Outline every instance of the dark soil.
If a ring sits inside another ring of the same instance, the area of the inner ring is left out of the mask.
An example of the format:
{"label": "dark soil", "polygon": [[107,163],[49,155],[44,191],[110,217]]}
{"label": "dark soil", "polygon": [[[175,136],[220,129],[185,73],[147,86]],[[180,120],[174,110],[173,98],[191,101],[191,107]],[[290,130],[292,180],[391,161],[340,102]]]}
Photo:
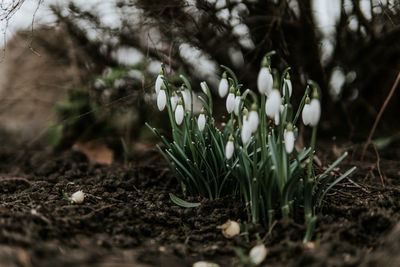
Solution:
{"label": "dark soil", "polygon": [[[397,158],[399,151],[381,152],[379,162],[373,150],[365,162],[358,162],[359,150],[354,148],[349,160],[343,164],[338,172],[342,172],[352,165],[358,166],[358,170],[351,178],[336,186],[326,198],[319,216],[312,244],[305,245],[301,242],[305,231],[304,226],[288,219],[277,221],[270,231],[259,225],[249,225],[249,243],[243,235],[227,240],[216,227],[229,219],[245,221],[246,217],[243,206],[227,198],[214,201],[202,200],[199,208],[181,208],[171,202],[168,195],[171,192],[179,194],[175,180],[170,176],[159,155],[154,151],[150,151],[140,160],[128,167],[118,163],[108,166],[90,164],[85,155],[75,151],[53,152],[40,148],[28,148],[2,140],[0,150],[0,266],[191,266],[195,261],[206,260],[218,263],[222,266],[235,266],[240,265],[234,249],[241,248],[245,253],[255,244],[257,235],[264,239],[269,252],[263,266],[400,266],[400,213],[399,162],[388,159]],[[71,205],[62,197],[61,190],[71,194],[80,189],[88,194],[83,204]],[[325,167],[334,158],[328,145],[325,153],[318,156]]]}

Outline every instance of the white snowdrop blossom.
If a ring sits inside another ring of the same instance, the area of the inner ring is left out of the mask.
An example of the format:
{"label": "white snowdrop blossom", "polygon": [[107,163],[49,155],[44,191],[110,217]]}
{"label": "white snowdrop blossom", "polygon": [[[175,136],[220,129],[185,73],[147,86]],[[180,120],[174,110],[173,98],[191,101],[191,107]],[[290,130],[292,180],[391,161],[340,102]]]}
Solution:
{"label": "white snowdrop blossom", "polygon": [[252,248],[249,253],[249,259],[254,265],[258,265],[262,263],[265,259],[267,255],[267,249],[264,244],[259,244]]}
{"label": "white snowdrop blossom", "polygon": [[280,106],[280,112],[276,113],[274,117],[274,121],[276,126],[278,126],[280,121],[280,117],[282,116],[284,110],[284,106],[282,103]]}
{"label": "white snowdrop blossom", "polygon": [[279,114],[281,102],[281,96],[278,90],[274,89],[268,97],[267,101],[266,102],[265,109],[266,115],[270,117],[272,119],[274,119],[276,114],[278,113]]}
{"label": "white snowdrop blossom", "polygon": [[187,111],[189,111],[191,109],[192,99],[189,91],[185,89],[186,88],[182,85],[181,89],[181,93],[183,98],[185,109]]}
{"label": "white snowdrop blossom", "polygon": [[292,84],[290,79],[286,79],[285,77],[284,81],[283,92],[282,91],[284,97],[286,93],[286,91],[285,87],[287,86],[289,94],[289,97],[291,97],[292,93]]}
{"label": "white snowdrop blossom", "polygon": [[309,121],[310,125],[314,127],[315,126],[318,124],[320,117],[321,113],[321,109],[320,102],[318,99],[314,98],[315,99],[312,99],[310,104],[310,108],[309,115],[310,113]]}
{"label": "white snowdrop blossom", "polygon": [[228,82],[226,73],[224,71],[224,73],[220,81],[218,89],[219,96],[222,98],[225,97],[228,92],[229,88],[229,84]]}
{"label": "white snowdrop blossom", "polygon": [[254,104],[253,104],[250,111],[248,120],[250,131],[253,133],[257,131],[259,123],[259,119],[258,112],[257,113],[258,107]]}
{"label": "white snowdrop blossom", "polygon": [[177,125],[181,125],[184,117],[184,112],[182,100],[180,99],[178,102],[178,104],[175,111],[175,120],[177,124]]}
{"label": "white snowdrop blossom", "polygon": [[310,119],[310,104],[308,103],[306,103],[303,108],[302,115],[302,119],[305,126],[306,124],[306,126],[310,124],[309,117]]}
{"label": "white snowdrop blossom", "polygon": [[268,96],[271,92],[273,87],[273,77],[268,67],[262,67],[259,72],[257,80],[257,86],[260,93]]}
{"label": "white snowdrop blossom", "polygon": [[228,113],[232,113],[234,111],[235,105],[235,96],[234,89],[235,88],[231,87],[230,92],[228,95],[227,99],[226,100],[226,108]]}
{"label": "white snowdrop blossom", "polygon": [[248,117],[248,113],[247,109],[244,109],[243,114],[243,121],[241,131],[241,138],[243,145],[246,145],[250,141],[252,133]]}
{"label": "white snowdrop blossom", "polygon": [[228,158],[228,160],[233,156],[234,150],[234,142],[233,144],[234,139],[232,135],[231,134],[225,148],[225,155],[227,160]]}
{"label": "white snowdrop blossom", "polygon": [[161,88],[157,96],[157,104],[158,108],[160,111],[164,110],[164,109],[166,105],[167,99],[166,97],[165,88]]}
{"label": "white snowdrop blossom", "polygon": [[284,136],[285,146],[286,152],[290,154],[293,151],[295,138],[294,139],[293,127],[291,123],[288,123],[288,124],[284,132]]}
{"label": "white snowdrop blossom", "polygon": [[202,131],[204,130],[206,122],[205,113],[204,115],[204,110],[202,109],[198,118],[197,122],[199,131],[203,132]]}
{"label": "white snowdrop blossom", "polygon": [[200,83],[201,88],[203,92],[203,93],[207,95],[207,86],[205,81],[204,81]]}
{"label": "white snowdrop blossom", "polygon": [[179,99],[178,95],[174,92],[172,94],[171,100],[170,98],[172,111],[175,111],[175,109],[177,105]]}
{"label": "white snowdrop blossom", "polygon": [[237,117],[239,115],[239,111],[241,98],[240,92],[237,92],[237,93],[235,97],[235,101],[234,99],[235,103],[234,109],[234,113]]}
{"label": "white snowdrop blossom", "polygon": [[157,95],[159,93],[160,89],[164,82],[163,79],[163,75],[161,72],[157,77],[155,84],[155,91]]}

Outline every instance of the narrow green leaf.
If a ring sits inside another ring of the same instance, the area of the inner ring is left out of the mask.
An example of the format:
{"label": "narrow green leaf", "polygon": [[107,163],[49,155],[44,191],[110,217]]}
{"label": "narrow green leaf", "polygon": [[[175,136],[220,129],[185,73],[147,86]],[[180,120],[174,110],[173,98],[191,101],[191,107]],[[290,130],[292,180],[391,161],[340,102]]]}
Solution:
{"label": "narrow green leaf", "polygon": [[201,205],[202,204],[198,202],[196,203],[186,202],[188,201],[183,200],[175,195],[171,193],[169,193],[169,198],[170,196],[171,201],[179,206],[186,208],[192,208],[197,207]]}

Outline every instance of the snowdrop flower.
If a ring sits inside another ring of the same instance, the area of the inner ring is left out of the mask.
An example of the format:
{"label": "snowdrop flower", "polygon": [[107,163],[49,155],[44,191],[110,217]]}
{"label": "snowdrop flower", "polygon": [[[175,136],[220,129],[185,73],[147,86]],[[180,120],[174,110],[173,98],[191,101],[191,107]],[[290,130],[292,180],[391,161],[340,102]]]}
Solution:
{"label": "snowdrop flower", "polygon": [[185,110],[187,111],[191,109],[191,105],[192,101],[191,96],[189,91],[187,90],[186,89],[184,85],[182,85],[181,88],[181,94],[183,98],[183,101],[185,106]]}
{"label": "snowdrop flower", "polygon": [[178,104],[175,111],[175,120],[177,124],[177,125],[181,125],[182,122],[184,117],[184,111],[183,106],[182,99],[179,99]]}
{"label": "snowdrop flower", "polygon": [[203,92],[203,93],[207,95],[207,85],[205,81],[204,81],[200,83],[201,88]]}
{"label": "snowdrop flower", "polygon": [[305,100],[305,104],[303,108],[302,115],[302,119],[305,126],[306,124],[306,126],[310,124],[309,120],[310,116],[310,98],[307,96]]}
{"label": "snowdrop flower", "polygon": [[162,85],[159,92],[157,96],[157,104],[158,108],[160,111],[164,110],[164,109],[166,105],[167,100],[166,98],[165,87],[166,86]]}
{"label": "snowdrop flower", "polygon": [[85,195],[84,192],[80,190],[81,191],[78,191],[72,194],[71,199],[72,202],[78,204],[79,204],[83,203]]}
{"label": "snowdrop flower", "polygon": [[273,119],[274,119],[276,114],[279,113],[280,109],[281,101],[281,96],[278,90],[274,89],[270,94],[266,102],[265,109],[266,115]]}
{"label": "snowdrop flower", "polygon": [[247,145],[250,140],[252,133],[251,129],[249,123],[250,125],[248,118],[248,113],[247,109],[244,109],[243,112],[243,120],[241,132],[241,137],[243,145]]}
{"label": "snowdrop flower", "polygon": [[250,111],[248,120],[250,131],[253,133],[257,131],[259,123],[258,108],[256,104],[253,104],[251,107],[251,111]]}
{"label": "snowdrop flower", "polygon": [[234,142],[233,144],[234,139],[232,135],[231,134],[225,148],[225,155],[227,160],[228,158],[228,160],[233,156],[234,148]]}
{"label": "snowdrop flower", "polygon": [[284,104],[283,106],[284,101],[284,97],[282,97],[280,108],[279,107],[280,112],[276,113],[274,117],[274,121],[276,126],[278,126],[280,121],[280,117],[282,116],[284,109]]}
{"label": "snowdrop flower", "polygon": [[203,108],[200,112],[200,114],[197,121],[199,131],[203,132],[202,131],[204,130],[206,122],[205,114],[204,114],[205,112]]}
{"label": "snowdrop flower", "polygon": [[171,101],[171,105],[172,111],[175,111],[175,109],[177,105],[179,98],[177,94],[176,95],[175,91],[173,91],[172,94],[170,101]]}
{"label": "snowdrop flower", "polygon": [[235,221],[228,220],[227,222],[222,225],[217,227],[217,228],[222,230],[222,234],[227,238],[232,238],[237,235],[240,234],[240,224]]}
{"label": "snowdrop flower", "polygon": [[225,97],[228,92],[229,86],[228,79],[227,81],[227,76],[226,72],[224,72],[220,81],[218,89],[219,96],[222,98]]}
{"label": "snowdrop flower", "polygon": [[235,102],[234,110],[234,114],[237,116],[239,115],[239,112],[241,97],[239,90],[236,94],[234,102]]}
{"label": "snowdrop flower", "polygon": [[289,73],[287,73],[285,78],[284,79],[284,84],[282,92],[284,97],[286,93],[286,86],[287,86],[289,94],[289,97],[291,97],[292,93],[292,84],[291,82]]}
{"label": "snowdrop flower", "polygon": [[[313,93],[313,98],[310,103],[308,98],[307,96],[306,100],[306,104],[305,105],[302,112],[302,116],[303,122],[305,125],[309,125],[313,127],[317,125],[319,121],[321,113],[321,109],[320,102],[318,98],[318,92],[316,88]],[[307,103],[308,101],[309,103],[308,105]]]}
{"label": "snowdrop flower", "polygon": [[295,138],[294,139],[293,126],[291,123],[288,123],[284,133],[285,148],[287,153],[289,154],[293,151]]}
{"label": "snowdrop flower", "polygon": [[156,94],[158,94],[162,85],[164,84],[163,78],[164,76],[163,77],[163,72],[161,71],[159,75],[157,77],[155,84],[155,88]]}
{"label": "snowdrop flower", "polygon": [[259,244],[252,248],[249,253],[249,259],[254,265],[258,265],[262,263],[265,259],[267,255],[267,249],[264,244]]}
{"label": "snowdrop flower", "polygon": [[268,65],[268,59],[264,58],[262,62],[262,66],[259,72],[257,80],[257,86],[260,93],[261,94],[269,95],[271,93],[273,85],[273,77],[271,73],[270,69]]}
{"label": "snowdrop flower", "polygon": [[233,87],[230,88],[230,93],[229,93],[227,98],[226,101],[226,108],[228,112],[228,113],[232,113],[234,111],[235,105],[235,94],[234,90],[235,91]]}

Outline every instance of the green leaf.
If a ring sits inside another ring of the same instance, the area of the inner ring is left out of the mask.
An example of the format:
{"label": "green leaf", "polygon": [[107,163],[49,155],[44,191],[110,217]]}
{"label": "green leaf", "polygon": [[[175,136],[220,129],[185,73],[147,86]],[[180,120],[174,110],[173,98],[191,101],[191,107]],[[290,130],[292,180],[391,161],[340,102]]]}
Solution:
{"label": "green leaf", "polygon": [[198,202],[196,203],[186,202],[188,201],[183,200],[175,195],[171,193],[169,193],[169,196],[172,202],[173,202],[179,206],[186,208],[192,208],[197,207],[201,205],[202,204]]}

